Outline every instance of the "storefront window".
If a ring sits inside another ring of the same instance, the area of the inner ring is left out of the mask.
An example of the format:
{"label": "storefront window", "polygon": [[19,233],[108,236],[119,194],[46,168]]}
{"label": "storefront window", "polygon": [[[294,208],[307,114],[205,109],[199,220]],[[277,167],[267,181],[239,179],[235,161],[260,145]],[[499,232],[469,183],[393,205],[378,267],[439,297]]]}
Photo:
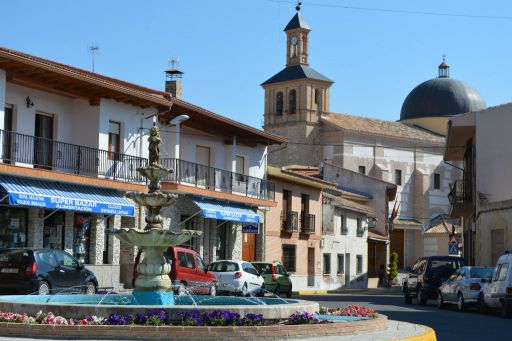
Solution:
{"label": "storefront window", "polygon": [[19,248],[27,246],[27,239],[28,227],[27,223],[28,219],[28,210],[24,208],[3,207],[3,205],[0,209],[0,248]]}
{"label": "storefront window", "polygon": [[73,253],[74,257],[78,259],[82,263],[87,264],[89,263],[90,243],[90,215],[86,214],[76,213],[75,216],[74,232]]}
{"label": "storefront window", "polygon": [[43,248],[60,249],[64,249],[64,231],[65,227],[64,225],[65,213],[61,211],[52,213],[52,211],[46,210],[44,214],[47,218],[44,220],[43,235]]}

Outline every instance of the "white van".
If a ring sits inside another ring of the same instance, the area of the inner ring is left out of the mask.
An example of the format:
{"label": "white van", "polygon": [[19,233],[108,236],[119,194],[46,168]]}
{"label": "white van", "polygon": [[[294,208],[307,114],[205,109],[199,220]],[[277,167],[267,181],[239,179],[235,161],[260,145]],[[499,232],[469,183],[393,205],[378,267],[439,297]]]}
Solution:
{"label": "white van", "polygon": [[501,309],[503,317],[510,317],[512,314],[512,252],[507,251],[499,259],[493,274],[492,281],[483,288],[479,301],[479,310],[485,313],[488,307]]}

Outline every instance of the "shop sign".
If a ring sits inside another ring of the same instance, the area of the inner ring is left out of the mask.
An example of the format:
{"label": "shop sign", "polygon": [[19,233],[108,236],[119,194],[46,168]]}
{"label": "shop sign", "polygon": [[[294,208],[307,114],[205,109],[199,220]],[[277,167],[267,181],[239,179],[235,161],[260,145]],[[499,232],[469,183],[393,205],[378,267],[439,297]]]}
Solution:
{"label": "shop sign", "polygon": [[242,227],[242,233],[246,233],[259,234],[259,224],[243,224]]}

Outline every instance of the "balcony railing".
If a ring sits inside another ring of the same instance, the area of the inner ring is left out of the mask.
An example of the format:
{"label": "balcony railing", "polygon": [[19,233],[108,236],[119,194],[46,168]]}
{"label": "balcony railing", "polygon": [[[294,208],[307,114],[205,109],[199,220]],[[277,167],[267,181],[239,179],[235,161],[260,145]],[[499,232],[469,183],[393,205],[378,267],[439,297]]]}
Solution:
{"label": "balcony railing", "polygon": [[468,181],[460,180],[456,180],[452,186],[448,197],[451,204],[459,204],[470,203],[472,200],[472,189]]}
{"label": "balcony railing", "polygon": [[282,231],[287,232],[297,232],[298,230],[298,212],[292,211],[282,211],[281,216],[281,221],[282,223],[281,227]]}
{"label": "balcony railing", "polygon": [[145,179],[136,171],[137,168],[147,166],[148,160],[143,158],[77,145],[34,136],[16,133],[0,129],[0,138],[2,145],[0,152],[0,162],[19,165],[32,166],[36,168],[47,169],[65,173],[94,177],[103,177],[111,179],[130,182],[145,183]]}
{"label": "balcony railing", "polygon": [[161,162],[164,167],[172,169],[174,172],[169,176],[163,179],[162,182],[168,182],[182,184],[224,193],[229,193],[249,197],[265,200],[274,200],[275,192],[275,183],[266,180],[228,171],[178,159],[170,158],[168,159],[162,159]]}
{"label": "balcony railing", "polygon": [[[148,160],[144,158],[97,149],[8,131],[0,129],[0,138],[2,145],[0,152],[0,162],[51,170],[71,174],[94,177],[101,177],[128,182],[141,183],[147,182],[135,169],[148,166]],[[275,183],[266,180],[177,159],[161,159],[162,166],[173,169],[174,173],[166,178],[161,181],[183,184],[203,188],[214,191],[273,201],[275,196]]]}
{"label": "balcony railing", "polygon": [[311,214],[306,214],[305,212],[301,212],[301,217],[300,222],[301,220],[301,225],[300,232],[303,233],[311,234],[315,233],[315,215]]}

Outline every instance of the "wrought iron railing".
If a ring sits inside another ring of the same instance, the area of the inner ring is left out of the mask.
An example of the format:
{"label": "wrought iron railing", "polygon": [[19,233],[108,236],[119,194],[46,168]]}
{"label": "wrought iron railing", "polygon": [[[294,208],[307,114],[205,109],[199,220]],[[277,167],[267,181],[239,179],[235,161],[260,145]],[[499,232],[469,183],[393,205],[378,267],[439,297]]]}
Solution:
{"label": "wrought iron railing", "polygon": [[298,230],[298,212],[292,211],[282,211],[281,216],[281,221],[282,223],[281,227],[282,231],[289,232],[297,232]]}
{"label": "wrought iron railing", "polygon": [[472,202],[472,189],[469,182],[459,179],[454,182],[451,186],[451,190],[448,196],[449,200],[451,204],[459,204],[468,203]]}
{"label": "wrought iron railing", "polygon": [[116,180],[141,183],[145,183],[145,179],[135,170],[147,165],[147,159],[78,145],[60,142],[53,140],[4,130],[0,130],[0,138],[2,145],[0,152],[0,162],[21,165],[28,165],[37,168],[47,169],[72,174],[95,177],[103,177]]}
{"label": "wrought iron railing", "polygon": [[306,214],[305,212],[301,212],[301,218],[300,216],[301,225],[300,232],[310,234],[315,233],[315,215],[311,214]]}
{"label": "wrought iron railing", "polygon": [[[0,151],[0,162],[30,166],[66,173],[94,177],[101,177],[128,182],[145,183],[146,179],[135,170],[148,165],[148,160],[144,158],[92,148],[4,130],[0,130],[0,140],[2,144]],[[161,159],[162,166],[173,169],[174,173],[161,181],[170,182],[194,186],[220,192],[273,201],[275,196],[275,184],[270,181],[177,159]]]}
{"label": "wrought iron railing", "polygon": [[275,194],[275,184],[271,181],[216,168],[202,165],[193,162],[172,158],[162,159],[161,162],[164,167],[172,169],[174,172],[169,176],[163,179],[162,182],[168,182],[182,184],[224,193],[228,193],[265,200],[274,200]]}

